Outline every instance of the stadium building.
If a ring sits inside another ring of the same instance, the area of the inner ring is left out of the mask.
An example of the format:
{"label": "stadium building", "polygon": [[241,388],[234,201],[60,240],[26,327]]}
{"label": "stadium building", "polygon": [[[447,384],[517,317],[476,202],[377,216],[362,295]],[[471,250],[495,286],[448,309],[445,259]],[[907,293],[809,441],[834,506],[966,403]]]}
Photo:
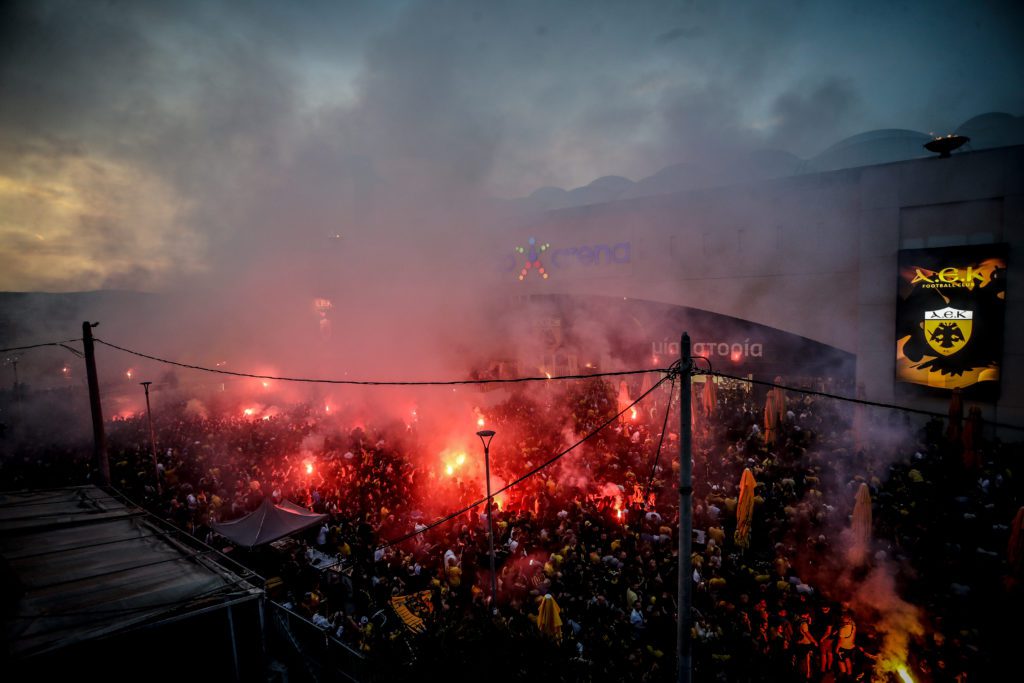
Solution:
{"label": "stadium building", "polygon": [[[943,157],[922,147],[933,138],[913,131],[880,131],[854,136],[808,161],[776,159],[730,184],[727,173],[703,180],[695,172],[677,173],[686,187],[673,191],[657,176],[626,187],[602,178],[597,189],[617,188],[612,200],[546,211],[493,239],[496,267],[505,292],[521,301],[550,301],[554,315],[533,322],[548,335],[551,367],[572,370],[581,359],[558,353],[581,320],[623,314],[623,347],[614,352],[622,361],[647,359],[656,366],[678,355],[680,333],[689,331],[696,355],[707,357],[715,370],[769,379],[781,375],[795,384],[799,376],[830,377],[866,399],[945,413],[952,389],[961,388],[968,402],[982,406],[987,420],[1024,425],[1024,370],[1020,255],[1024,242],[1024,150],[1020,119],[994,113],[969,120],[956,133],[974,141]],[[550,202],[554,194],[550,189],[532,198]]]}

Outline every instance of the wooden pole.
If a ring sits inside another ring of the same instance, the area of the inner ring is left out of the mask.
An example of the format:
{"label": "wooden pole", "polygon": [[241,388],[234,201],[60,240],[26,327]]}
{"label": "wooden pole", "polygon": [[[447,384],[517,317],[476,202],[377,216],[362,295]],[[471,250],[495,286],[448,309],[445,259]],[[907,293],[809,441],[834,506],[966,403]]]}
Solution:
{"label": "wooden pole", "polygon": [[91,329],[100,323],[82,322],[83,339],[92,421],[94,440],[93,454],[95,463],[101,475],[102,485],[110,486],[110,470],[107,452],[95,356],[94,342]]}

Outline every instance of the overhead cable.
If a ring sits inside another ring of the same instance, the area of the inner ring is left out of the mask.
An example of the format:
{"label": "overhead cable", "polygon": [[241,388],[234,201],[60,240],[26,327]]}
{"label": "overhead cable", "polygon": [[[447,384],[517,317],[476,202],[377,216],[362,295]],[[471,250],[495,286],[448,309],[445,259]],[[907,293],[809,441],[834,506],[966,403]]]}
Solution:
{"label": "overhead cable", "polygon": [[304,383],[373,386],[443,386],[466,385],[504,384],[557,380],[586,379],[654,373],[666,374],[667,369],[655,369],[633,370],[599,373],[550,376],[538,376],[501,379],[478,379],[434,381],[397,381],[302,378],[256,374],[232,371],[183,363],[150,355],[122,347],[95,337],[95,342],[129,354],[166,364],[199,371],[239,377],[268,380]]}

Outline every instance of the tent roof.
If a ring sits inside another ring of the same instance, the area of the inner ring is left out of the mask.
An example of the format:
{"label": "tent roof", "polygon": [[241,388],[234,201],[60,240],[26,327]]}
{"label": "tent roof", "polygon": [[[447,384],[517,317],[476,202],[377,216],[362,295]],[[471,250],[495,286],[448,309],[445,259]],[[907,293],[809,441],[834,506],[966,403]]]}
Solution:
{"label": "tent roof", "polygon": [[307,528],[327,518],[326,514],[318,514],[287,501],[275,505],[270,497],[265,497],[259,508],[248,515],[236,520],[211,525],[215,531],[240,546],[253,547],[269,543]]}
{"label": "tent roof", "polygon": [[2,617],[7,654],[25,658],[56,650],[72,644],[178,618],[234,601],[256,598],[262,591],[217,563],[211,550],[192,546],[143,511],[94,486],[64,489],[0,494],[0,563],[4,576],[2,592],[10,607]]}

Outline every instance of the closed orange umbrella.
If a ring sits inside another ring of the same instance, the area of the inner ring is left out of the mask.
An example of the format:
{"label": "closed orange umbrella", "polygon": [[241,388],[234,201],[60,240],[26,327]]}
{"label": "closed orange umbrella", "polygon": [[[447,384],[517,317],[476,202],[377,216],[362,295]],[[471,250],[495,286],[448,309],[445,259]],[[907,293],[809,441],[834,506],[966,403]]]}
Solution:
{"label": "closed orange umbrella", "polygon": [[865,563],[871,545],[872,529],[872,502],[870,492],[866,482],[861,484],[856,494],[851,525],[851,544],[848,554],[848,559],[854,566],[859,566]]}
{"label": "closed orange umbrella", "polygon": [[1012,576],[1019,578],[1024,578],[1024,527],[1024,507],[1021,507],[1016,514],[1012,524],[1010,537],[1008,547],[1008,562],[1010,570]]}
{"label": "closed orange umbrella", "polygon": [[[855,446],[858,450],[864,447],[866,434],[868,427],[867,420],[866,407],[859,403],[854,405],[854,412],[852,428],[853,432]],[[858,383],[856,393],[856,398],[862,400],[866,400],[866,390],[863,383]]]}
{"label": "closed orange umbrella", "polygon": [[551,594],[544,595],[544,597],[539,609],[537,620],[538,627],[542,633],[552,638],[557,642],[561,642],[562,632],[562,621],[560,615],[560,609],[557,603]]}
{"label": "closed orange umbrella", "polygon": [[702,402],[702,407],[705,415],[709,417],[713,416],[716,412],[717,400],[717,389],[713,376],[707,376],[704,384]]}
{"label": "closed orange umbrella", "polygon": [[[773,445],[777,440],[779,434],[779,430],[786,410],[786,399],[785,390],[779,386],[771,388],[766,397],[764,415],[765,441],[767,445]],[[781,383],[782,377],[776,377],[774,381],[777,384]]]}
{"label": "closed orange umbrella", "polygon": [[962,432],[963,412],[963,404],[960,388],[955,388],[952,392],[949,409],[948,408],[949,423],[947,429],[947,438],[952,442],[956,442],[960,440]]}
{"label": "closed orange umbrella", "polygon": [[972,406],[968,412],[968,418],[964,424],[962,432],[963,458],[965,469],[972,471],[978,469],[981,465],[980,456],[978,448],[981,435],[982,421],[981,409],[977,406]]}
{"label": "closed orange umbrella", "polygon": [[737,546],[744,549],[749,548],[756,482],[750,468],[745,468],[741,477],[738,501],[736,506],[737,522],[736,530],[734,534],[734,541]]}
{"label": "closed orange umbrella", "polygon": [[618,409],[621,414],[619,420],[624,423],[630,420],[630,414],[627,409],[632,402],[629,393],[626,381],[622,380],[620,383],[617,401],[618,405]]}

